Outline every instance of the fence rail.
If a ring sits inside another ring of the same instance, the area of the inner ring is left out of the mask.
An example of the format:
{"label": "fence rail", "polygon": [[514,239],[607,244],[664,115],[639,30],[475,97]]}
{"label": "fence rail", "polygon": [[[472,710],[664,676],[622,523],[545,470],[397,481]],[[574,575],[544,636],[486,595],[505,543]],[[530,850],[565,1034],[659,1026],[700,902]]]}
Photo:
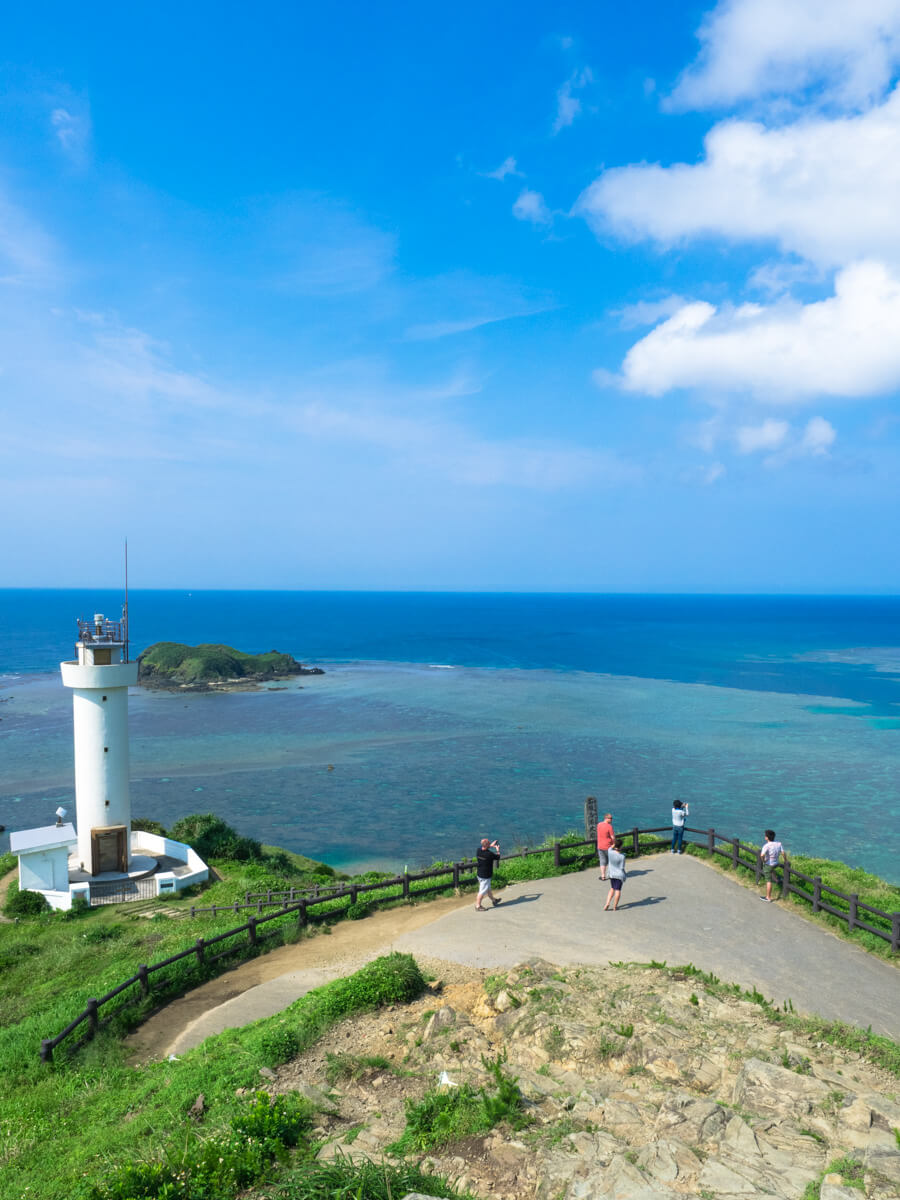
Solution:
{"label": "fence rail", "polygon": [[[272,900],[263,900],[261,892],[250,903],[190,909],[192,916],[210,912],[213,916],[255,907],[258,913],[243,924],[207,939],[198,938],[191,947],[156,963],[139,965],[136,973],[100,998],[88,999],[84,1010],[55,1037],[41,1040],[40,1061],[51,1063],[54,1049],[86,1022],[86,1041],[99,1030],[99,1009],[127,990],[137,986],[141,997],[150,996],[150,976],[178,962],[194,959],[199,967],[209,966],[227,957],[243,944],[239,941],[216,953],[209,953],[209,948],[246,935],[250,947],[258,947],[277,931],[258,928],[293,914],[299,929],[341,913],[344,909],[309,910],[345,897],[351,905],[358,903],[361,894],[398,888],[398,894],[380,896],[380,900],[408,899],[457,888],[468,882],[477,865],[474,858],[370,883],[315,888],[288,901],[286,893],[271,892]],[[809,877],[785,863],[781,871],[782,892],[811,902],[813,912],[823,910],[847,922],[849,931],[858,927],[888,942],[893,953],[900,951],[900,913],[885,913],[860,901],[857,894],[847,895],[822,883],[821,877]],[[685,826],[685,833],[699,835],[694,844],[753,872],[758,883],[762,872],[758,849],[712,829],[703,830]],[[585,862],[595,855],[594,839],[560,842],[503,856],[503,862],[552,852],[555,867]],[[671,826],[642,829],[636,827],[621,836],[632,857],[669,845]],[[887,926],[880,928],[859,918],[862,911],[882,920]],[[845,901],[849,908],[845,911],[825,902],[823,894]],[[444,877],[443,882],[415,889],[412,884]],[[277,911],[260,916],[260,906],[279,905]],[[811,886],[811,891],[797,884],[796,880]]]}

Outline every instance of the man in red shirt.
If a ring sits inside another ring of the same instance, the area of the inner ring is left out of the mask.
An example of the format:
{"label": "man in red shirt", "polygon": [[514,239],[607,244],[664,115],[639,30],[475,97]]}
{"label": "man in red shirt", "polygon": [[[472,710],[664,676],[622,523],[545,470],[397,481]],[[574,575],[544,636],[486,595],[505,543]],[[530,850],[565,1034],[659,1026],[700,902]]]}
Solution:
{"label": "man in red shirt", "polygon": [[605,882],[607,875],[608,859],[607,855],[609,850],[615,843],[615,835],[613,830],[611,813],[606,813],[603,819],[597,826],[597,849],[600,868],[600,879]]}

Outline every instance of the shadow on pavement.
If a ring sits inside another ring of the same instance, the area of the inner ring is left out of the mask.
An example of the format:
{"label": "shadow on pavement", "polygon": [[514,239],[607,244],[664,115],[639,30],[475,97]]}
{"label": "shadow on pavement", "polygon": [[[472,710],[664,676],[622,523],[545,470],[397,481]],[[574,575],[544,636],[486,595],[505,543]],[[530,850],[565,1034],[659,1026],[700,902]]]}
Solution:
{"label": "shadow on pavement", "polygon": [[[509,899],[503,898],[499,907],[511,907],[518,904],[539,900],[542,896],[542,893],[520,895]],[[485,906],[486,912],[489,906]]]}
{"label": "shadow on pavement", "polygon": [[639,900],[626,903],[620,903],[619,910],[630,908],[657,904],[666,900],[667,896],[649,896]]}

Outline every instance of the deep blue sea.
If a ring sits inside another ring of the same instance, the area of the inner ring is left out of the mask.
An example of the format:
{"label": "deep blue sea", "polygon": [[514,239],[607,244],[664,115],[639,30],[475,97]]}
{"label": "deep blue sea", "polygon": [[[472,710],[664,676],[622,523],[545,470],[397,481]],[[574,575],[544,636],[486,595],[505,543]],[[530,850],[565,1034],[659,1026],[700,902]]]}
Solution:
{"label": "deep blue sea", "polygon": [[[293,680],[285,689],[221,695],[175,695],[134,690],[130,700],[132,811],[169,823],[189,811],[215,811],[244,832],[343,866],[373,864],[400,867],[468,853],[484,832],[510,845],[582,825],[583,797],[594,793],[620,826],[667,824],[673,796],[691,801],[690,823],[753,839],[771,825],[789,848],[844,859],[900,883],[900,597],[792,597],[133,591],[130,596],[132,655],[155,641],[220,642],[251,651],[278,649],[325,668],[326,675]],[[61,685],[57,664],[73,655],[77,616],[119,616],[122,594],[100,591],[0,590],[0,820],[8,831],[52,822],[56,806],[73,802],[71,698]]]}

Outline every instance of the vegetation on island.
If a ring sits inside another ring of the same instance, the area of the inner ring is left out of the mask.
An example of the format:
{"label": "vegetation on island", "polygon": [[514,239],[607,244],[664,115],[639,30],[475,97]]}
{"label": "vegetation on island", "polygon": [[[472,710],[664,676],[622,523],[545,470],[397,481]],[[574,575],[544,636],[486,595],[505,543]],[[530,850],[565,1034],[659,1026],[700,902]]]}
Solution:
{"label": "vegetation on island", "polygon": [[306,667],[289,654],[273,650],[259,654],[250,654],[225,645],[207,644],[192,646],[171,642],[157,642],[138,655],[139,683],[146,687],[163,689],[210,688],[225,685],[254,684],[292,676],[324,673],[321,668]]}

